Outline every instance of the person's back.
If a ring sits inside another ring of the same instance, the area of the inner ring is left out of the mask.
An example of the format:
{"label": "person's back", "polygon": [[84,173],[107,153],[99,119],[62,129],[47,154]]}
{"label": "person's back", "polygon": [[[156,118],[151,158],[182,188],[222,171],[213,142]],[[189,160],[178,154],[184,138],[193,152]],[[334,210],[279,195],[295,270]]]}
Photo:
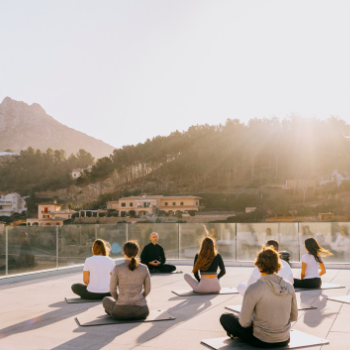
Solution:
{"label": "person's back", "polygon": [[116,303],[118,305],[140,305],[138,306],[146,305],[145,295],[143,294],[144,290],[144,284],[146,283],[147,294],[148,294],[149,278],[149,272],[147,267],[142,264],[138,264],[136,268],[132,272],[128,266],[130,262],[126,261],[125,262],[115,267],[111,279],[111,285],[115,285],[119,290],[115,292],[119,294],[118,295]]}
{"label": "person's back", "polygon": [[145,298],[150,292],[150,276],[148,267],[137,262],[136,257],[139,251],[139,244],[135,241],[129,241],[125,243],[123,250],[125,260],[122,264],[115,266],[112,273],[110,285],[110,290],[112,297],[105,297],[102,303],[105,310],[112,318],[123,320],[128,320],[145,319],[149,314],[148,306]]}
{"label": "person's back", "polygon": [[94,255],[86,259],[84,267],[84,271],[90,271],[90,281],[87,287],[87,291],[94,293],[108,293],[110,284],[110,275],[112,270],[114,266],[114,261],[107,256],[99,255]]}
{"label": "person's back", "polygon": [[251,325],[252,319],[254,319],[253,328],[253,332],[254,336],[265,342],[274,343],[286,341],[289,337],[289,332],[291,325],[290,321],[296,320],[297,316],[297,304],[294,289],[292,285],[281,277],[274,274],[263,276],[256,282],[248,287],[243,300],[242,308],[239,320],[242,327],[247,327]]}

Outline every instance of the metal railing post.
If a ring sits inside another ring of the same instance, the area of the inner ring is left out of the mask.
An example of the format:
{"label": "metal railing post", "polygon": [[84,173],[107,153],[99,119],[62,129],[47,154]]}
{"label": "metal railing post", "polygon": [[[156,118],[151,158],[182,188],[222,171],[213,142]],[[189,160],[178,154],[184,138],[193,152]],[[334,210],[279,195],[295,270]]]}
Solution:
{"label": "metal railing post", "polygon": [[237,233],[237,223],[235,223],[235,261],[238,261],[238,254],[237,256],[238,249],[237,244],[238,246]]}
{"label": "metal railing post", "polygon": [[178,244],[178,260],[180,260],[180,249],[181,245],[180,236],[180,223],[178,223],[177,226]]}
{"label": "metal railing post", "polygon": [[58,271],[59,263],[59,228],[60,227],[56,226],[56,268]]}
{"label": "metal railing post", "polygon": [[8,228],[6,225],[5,232],[5,256],[6,254],[5,258],[6,268],[5,276],[8,277],[8,269],[9,261],[8,257],[9,259],[8,248]]}
{"label": "metal railing post", "polygon": [[300,222],[298,222],[297,231],[298,229],[297,235],[298,233],[298,259],[300,264],[301,256],[301,251],[300,236]]}
{"label": "metal railing post", "polygon": [[129,226],[126,222],[125,226],[126,224],[125,238],[127,239],[124,241],[128,242],[129,238],[129,234],[128,230]]}

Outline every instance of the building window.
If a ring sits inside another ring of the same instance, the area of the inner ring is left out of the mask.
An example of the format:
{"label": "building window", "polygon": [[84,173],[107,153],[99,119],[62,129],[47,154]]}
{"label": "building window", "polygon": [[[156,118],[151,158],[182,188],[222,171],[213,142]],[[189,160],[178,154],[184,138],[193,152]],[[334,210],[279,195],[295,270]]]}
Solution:
{"label": "building window", "polygon": [[122,208],[123,207],[126,207],[126,203],[121,203]]}
{"label": "building window", "polygon": [[175,206],[176,206],[176,202],[173,202],[172,205]]}
{"label": "building window", "polygon": [[196,200],[196,205],[198,205],[198,202]]}
{"label": "building window", "polygon": [[184,202],[180,202],[180,205],[183,206],[184,204]]}
{"label": "building window", "polygon": [[145,202],[144,204],[144,208],[149,208],[150,206],[150,202]]}
{"label": "building window", "polygon": [[133,207],[133,203],[129,203],[129,206],[132,207]]}
{"label": "building window", "polygon": [[168,206],[168,202],[165,202],[165,206]]}

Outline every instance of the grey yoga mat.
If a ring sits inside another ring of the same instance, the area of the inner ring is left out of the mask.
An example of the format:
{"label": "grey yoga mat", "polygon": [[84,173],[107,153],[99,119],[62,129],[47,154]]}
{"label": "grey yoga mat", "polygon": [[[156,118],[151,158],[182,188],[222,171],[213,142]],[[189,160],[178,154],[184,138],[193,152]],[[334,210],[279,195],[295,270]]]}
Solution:
{"label": "grey yoga mat", "polygon": [[165,310],[151,310],[149,315],[146,319],[136,320],[118,320],[114,319],[108,315],[103,315],[99,316],[88,314],[90,313],[83,314],[79,316],[75,319],[79,326],[85,327],[90,326],[107,325],[112,324],[135,323],[149,322],[164,321],[174,320],[176,319]]}
{"label": "grey yoga mat", "polygon": [[[322,345],[330,343],[328,340],[316,337],[307,333],[292,329],[290,332],[290,341],[289,345],[283,348],[277,348],[280,349],[293,349],[306,347],[311,346]],[[204,344],[213,349],[218,350],[252,350],[257,348],[249,345],[238,339],[232,339],[228,337],[223,337],[221,338],[217,338],[205,339],[200,342]]]}
{"label": "grey yoga mat", "polygon": [[65,300],[68,304],[79,303],[92,303],[90,302],[100,303],[103,301],[99,299],[100,300],[94,300],[78,298],[67,298],[66,296]]}
{"label": "grey yoga mat", "polygon": [[173,293],[179,296],[191,296],[206,295],[211,294],[211,295],[215,294],[219,295],[238,294],[238,292],[236,288],[222,288],[220,292],[221,293],[197,293],[190,289],[173,290],[172,293]]}
{"label": "grey yoga mat", "polygon": [[302,291],[317,290],[321,290],[338,289],[345,288],[345,286],[329,283],[322,283],[321,288],[311,288],[313,289],[307,288],[295,288],[295,291]]}

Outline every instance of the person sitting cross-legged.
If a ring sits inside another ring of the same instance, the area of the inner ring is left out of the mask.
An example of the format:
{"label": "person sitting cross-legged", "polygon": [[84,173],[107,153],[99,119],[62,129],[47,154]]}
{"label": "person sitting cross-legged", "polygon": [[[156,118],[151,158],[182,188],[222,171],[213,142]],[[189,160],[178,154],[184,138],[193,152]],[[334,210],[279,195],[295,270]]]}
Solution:
{"label": "person sitting cross-legged", "polygon": [[176,266],[168,264],[165,264],[166,259],[165,255],[164,250],[158,243],[158,239],[159,237],[157,232],[151,232],[150,237],[151,243],[145,246],[141,254],[141,262],[149,267],[150,272],[170,273],[176,270]]}
{"label": "person sitting cross-legged", "polygon": [[123,251],[125,260],[122,264],[115,266],[111,277],[110,290],[112,297],[105,297],[102,302],[104,308],[107,314],[118,320],[134,320],[145,319],[149,314],[149,310],[146,298],[149,293],[151,288],[150,281],[150,275],[147,266],[138,263],[136,257],[139,251],[139,247],[136,241],[128,241],[124,246]]}
{"label": "person sitting cross-legged", "polygon": [[[224,263],[222,259],[221,255],[216,252],[214,239],[208,236],[203,239],[201,243],[200,251],[195,257],[194,264],[192,272],[194,273],[195,279],[189,274],[185,274],[184,277],[185,281],[190,285],[194,292],[199,293],[219,293],[221,289],[220,278],[225,275],[226,272]],[[219,274],[216,273],[219,268],[220,270]],[[199,271],[201,275],[201,279],[199,276]]]}
{"label": "person sitting cross-legged", "polygon": [[290,341],[290,334],[291,322],[297,320],[298,313],[298,309],[295,292],[292,284],[286,281],[281,277],[276,274],[281,266],[278,253],[271,247],[263,247],[256,259],[255,264],[259,269],[261,276],[259,280],[248,287],[244,295],[242,307],[239,316],[232,314],[223,314],[220,319],[220,323],[231,338],[239,338],[243,341],[255,347],[265,348],[280,347],[284,347],[288,345]]}
{"label": "person sitting cross-legged", "polygon": [[110,296],[109,287],[111,274],[115,265],[114,261],[108,257],[110,249],[107,242],[106,242],[101,239],[97,239],[94,243],[92,248],[93,256],[86,259],[84,266],[83,277],[84,284],[78,283],[72,285],[71,288],[74,293],[85,299],[102,300],[106,296]]}
{"label": "person sitting cross-legged", "polygon": [[[256,265],[252,272],[247,283],[242,283],[238,284],[237,289],[240,294],[243,295],[248,287],[249,286],[257,281],[261,277],[261,273]],[[281,259],[280,258],[281,267],[278,272],[277,275],[283,278],[287,281],[293,284],[294,282],[293,274],[289,264],[285,261]],[[279,251],[279,245],[277,241],[275,240],[268,240],[265,245],[265,247],[267,247],[272,246],[274,250]]]}

